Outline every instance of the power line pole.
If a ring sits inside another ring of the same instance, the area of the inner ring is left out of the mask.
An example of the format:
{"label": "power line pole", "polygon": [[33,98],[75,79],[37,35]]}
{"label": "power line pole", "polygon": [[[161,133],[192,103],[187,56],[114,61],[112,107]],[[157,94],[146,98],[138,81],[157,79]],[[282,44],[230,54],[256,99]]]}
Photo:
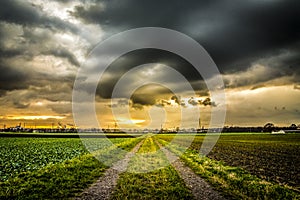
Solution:
{"label": "power line pole", "polygon": [[117,130],[117,123],[115,121],[114,128],[115,133]]}

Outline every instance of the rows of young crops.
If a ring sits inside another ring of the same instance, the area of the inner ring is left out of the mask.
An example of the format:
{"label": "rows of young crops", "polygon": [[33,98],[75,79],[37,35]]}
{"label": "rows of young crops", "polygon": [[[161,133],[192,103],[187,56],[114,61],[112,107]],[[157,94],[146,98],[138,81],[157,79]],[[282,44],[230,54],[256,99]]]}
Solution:
{"label": "rows of young crops", "polygon": [[108,147],[113,143],[110,142],[116,143],[116,144],[126,140],[126,138],[115,138],[108,140],[100,138],[86,138],[84,139],[74,138],[9,138],[1,138],[0,141],[0,181],[4,181],[22,172],[33,171],[44,167],[48,165],[62,162],[85,154],[91,152]]}
{"label": "rows of young crops", "polygon": [[[110,141],[102,139],[90,139],[84,142],[96,151],[89,153],[79,139],[60,139],[6,138],[1,141],[1,145],[7,147],[0,149],[4,153],[12,156],[4,156],[6,163],[10,163],[11,161],[19,163],[18,171],[12,174],[7,180],[0,182],[0,199],[28,199],[61,198],[73,197],[77,194],[81,192],[98,178],[109,166],[105,165],[118,161],[128,151],[135,146],[140,139],[115,138]],[[105,164],[97,159],[100,155],[110,161]],[[27,166],[37,166],[29,170],[20,167]],[[39,156],[42,158],[43,162],[35,163]],[[1,166],[6,166],[3,158]],[[10,151],[15,152],[15,154],[9,153]],[[18,173],[22,168],[24,171]],[[28,160],[27,157],[33,158]],[[17,153],[17,156],[13,156]]]}
{"label": "rows of young crops", "polygon": [[1,138],[0,143],[0,166],[1,164],[0,179],[2,181],[6,180],[9,178],[13,177],[20,172],[31,171],[41,168],[51,163],[56,163],[79,156],[88,152],[86,150],[79,139],[49,139],[27,138]]}

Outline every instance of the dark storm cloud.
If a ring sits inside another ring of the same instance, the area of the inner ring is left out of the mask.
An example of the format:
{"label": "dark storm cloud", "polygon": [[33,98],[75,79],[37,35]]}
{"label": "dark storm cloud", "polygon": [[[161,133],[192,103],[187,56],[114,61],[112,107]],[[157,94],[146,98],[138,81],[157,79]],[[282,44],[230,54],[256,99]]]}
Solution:
{"label": "dark storm cloud", "polygon": [[36,72],[34,66],[28,66],[31,61],[37,56],[42,55],[50,55],[58,58],[65,58],[71,65],[78,66],[80,65],[74,54],[65,47],[61,46],[58,41],[53,37],[54,33],[64,31],[70,31],[75,32],[78,30],[73,25],[54,17],[50,17],[43,13],[40,8],[25,1],[0,1],[0,21],[1,25],[0,34],[0,87],[0,95],[4,95],[8,91],[20,89],[28,89],[31,85],[40,86],[44,84],[54,83],[62,77],[56,77],[56,75],[46,75],[43,73]]}
{"label": "dark storm cloud", "polygon": [[131,100],[133,104],[148,105],[155,105],[156,103],[156,98],[151,94],[133,94],[131,98]]}
{"label": "dark storm cloud", "polygon": [[13,104],[15,108],[22,109],[28,108],[30,105],[30,103],[23,103],[19,101],[13,101]]}
{"label": "dark storm cloud", "polygon": [[[109,28],[114,29],[118,27],[125,29],[146,26],[153,26],[170,27],[175,28],[179,26],[179,21],[190,13],[198,9],[204,9],[215,1],[204,2],[194,1],[188,3],[181,1],[172,1],[172,4],[168,1],[147,1],[131,0],[117,1],[115,0],[111,1],[107,0],[105,1],[96,1],[96,3],[92,4],[88,7],[84,6],[77,6],[76,11],[71,14],[83,20],[88,23],[99,23]],[[197,7],[193,6],[193,4],[202,5]]]}
{"label": "dark storm cloud", "polygon": [[70,51],[65,48],[61,48],[63,47],[56,49],[52,49],[48,51],[42,52],[42,54],[48,55],[46,54],[52,55],[56,57],[66,58],[69,62],[71,64],[78,67],[80,66],[80,64],[75,56]]}
{"label": "dark storm cloud", "polygon": [[29,107],[30,105],[30,100],[35,98],[38,95],[32,91],[18,92],[16,90],[14,91],[13,91],[4,96],[0,99],[0,104],[3,105],[7,105],[11,104],[14,108],[21,109],[25,109]]}
{"label": "dark storm cloud", "polygon": [[61,104],[63,105],[59,104],[49,105],[48,107],[53,111],[56,113],[61,114],[68,114],[72,112],[72,104],[70,103],[68,104]]}
{"label": "dark storm cloud", "polygon": [[[145,64],[150,63],[160,63],[165,65],[171,67],[176,70],[186,78],[191,83],[192,87],[196,90],[203,90],[207,88],[203,82],[199,82],[202,78],[198,72],[191,64],[181,57],[170,52],[165,51],[161,50],[151,49],[143,49],[130,52],[124,55],[113,62],[107,69],[104,73],[110,74],[109,79],[101,79],[98,86],[97,90],[97,94],[104,98],[110,98],[115,85],[120,78],[129,70],[134,67]],[[165,82],[178,83],[176,79],[174,81],[173,77],[169,77],[167,73],[163,78]]]}
{"label": "dark storm cloud", "polygon": [[27,85],[24,84],[24,81],[27,81],[30,77],[28,74],[20,69],[17,69],[10,66],[6,63],[3,63],[3,60],[0,60],[0,72],[1,70],[0,77],[0,92],[0,96],[4,94],[5,94],[6,91],[18,89],[23,89],[27,88]]}
{"label": "dark storm cloud", "polygon": [[24,55],[24,52],[27,52],[27,56],[33,57],[37,55],[51,55],[55,57],[64,58],[66,58],[69,62],[71,64],[78,67],[80,65],[75,55],[68,49],[67,48],[60,45],[59,41],[56,41],[53,37],[53,32],[50,30],[45,29],[42,31],[36,33],[33,28],[29,28],[27,27],[23,29],[23,34],[22,36],[26,42],[23,46],[23,51],[19,53]]}
{"label": "dark storm cloud", "polygon": [[176,104],[180,105],[181,104],[181,100],[180,96],[175,96],[175,95],[171,97],[171,100],[174,100]]}
{"label": "dark storm cloud", "polygon": [[120,107],[125,107],[129,105],[132,105],[132,102],[126,99],[119,99],[117,102],[112,104],[108,105],[108,107],[115,107],[113,108]]}
{"label": "dark storm cloud", "polygon": [[52,17],[48,16],[41,12],[41,8],[36,5],[28,3],[29,2],[15,0],[12,0],[8,1],[1,1],[0,4],[0,20],[3,21],[7,21],[5,22],[20,24],[26,26],[32,26],[52,29],[57,30],[67,30],[75,33],[79,30],[78,29],[77,27],[60,19],[56,17]]}
{"label": "dark storm cloud", "polygon": [[[78,6],[73,15],[88,23],[98,23],[109,31],[118,31],[130,28],[149,26],[156,26],[174,29],[190,35],[206,48],[222,72],[228,73],[243,70],[251,66],[252,63],[261,58],[278,55],[282,49],[294,52],[299,52],[300,48],[299,42],[300,8],[297,0],[275,1],[244,1],[241,3],[235,3],[231,1],[193,1],[185,2],[177,0],[172,2],[164,1],[135,1],[125,0],[121,2],[115,0],[111,1],[99,1],[89,6]],[[293,62],[289,59],[282,62],[281,70],[290,70],[286,68],[292,64],[299,65],[299,62]]]}
{"label": "dark storm cloud", "polygon": [[26,24],[30,25],[35,24],[39,24],[42,16],[33,5],[29,5],[28,3],[24,3],[20,1],[10,0],[12,1],[1,1],[0,6],[0,20],[20,24]]}
{"label": "dark storm cloud", "polygon": [[211,106],[216,107],[217,106],[215,102],[211,101],[211,99],[209,98],[204,99],[203,101],[199,101],[199,104],[202,105],[207,106]]}
{"label": "dark storm cloud", "polygon": [[195,106],[199,104],[199,102],[192,97],[188,100],[188,104]]}
{"label": "dark storm cloud", "polygon": [[[205,47],[223,73],[226,87],[232,88],[250,85],[253,89],[267,85],[266,82],[282,77],[291,77],[295,85],[300,85],[300,40],[299,36],[300,8],[297,0],[253,1],[247,0],[240,3],[227,0],[223,1],[199,1],[193,0],[186,2],[178,0],[173,1],[109,0],[98,1],[93,0],[76,7],[74,12],[69,13],[86,23],[99,24],[108,36],[113,33],[133,28],[151,26],[171,28],[182,32],[192,37]],[[26,89],[35,95],[23,97],[28,99],[41,98],[51,101],[70,101],[74,77],[70,75],[48,74],[27,66],[36,56],[45,55],[51,55],[61,60],[66,59],[71,65],[80,66],[79,62],[71,50],[66,46],[59,44],[53,34],[66,32],[76,34],[81,32],[84,28],[44,13],[41,7],[21,0],[0,1],[0,21],[1,25],[0,34],[0,97],[13,90]],[[132,52],[118,59],[107,69],[106,74],[110,75],[108,79],[102,79],[96,93],[103,98],[111,98],[111,94],[116,83],[127,71],[136,66],[147,63],[162,63],[175,69],[187,79],[198,93],[207,94],[207,89],[198,72],[184,59],[169,52],[158,50],[146,49]],[[166,90],[157,90],[148,92],[145,88],[131,96],[131,103],[138,108],[146,105],[167,105],[170,99],[162,100],[159,95],[168,94],[171,99],[171,92]],[[17,108],[26,108],[29,104],[20,100],[18,96],[10,100]],[[190,104],[207,105],[214,106],[213,102],[207,100],[202,102],[191,101]],[[253,66],[259,64],[264,65],[264,71],[254,70]],[[181,85],[166,75],[165,82]],[[67,6],[71,1],[55,0]],[[54,110],[59,110],[58,106],[50,108]],[[85,44],[89,50],[93,47]],[[133,44],[136,41],[125,41]]]}
{"label": "dark storm cloud", "polygon": [[73,100],[72,99],[71,94],[72,93],[73,79],[71,80],[54,78],[54,77],[48,80],[44,80],[40,86],[41,87],[37,87],[31,86],[28,91],[31,91],[38,95],[37,96],[42,99],[45,99],[52,102],[69,101]]}
{"label": "dark storm cloud", "polygon": [[206,106],[210,106],[215,107],[217,106],[215,102],[211,101],[212,100],[208,97],[203,100],[197,100],[193,97],[192,97],[188,100],[188,104],[192,105],[193,106],[201,105]]}
{"label": "dark storm cloud", "polygon": [[24,52],[20,49],[0,49],[0,56],[3,58],[7,58],[14,57],[20,55],[22,55]]}
{"label": "dark storm cloud", "polygon": [[132,107],[141,109],[143,106],[147,106],[158,105],[162,103],[163,102],[158,102],[161,97],[164,96],[170,96],[172,93],[169,89],[163,86],[153,85],[145,85],[136,90],[131,96],[130,98],[131,104]]}
{"label": "dark storm cloud", "polygon": [[[36,71],[33,60],[36,56],[49,55],[59,59],[66,59],[71,65],[76,66],[80,65],[74,54],[66,47],[61,45],[59,39],[54,37],[55,32],[69,31],[76,32],[77,28],[69,23],[58,18],[49,16],[42,12],[42,9],[25,1],[14,1],[0,1],[0,21],[1,25],[0,34],[0,68],[1,72],[0,77],[0,95],[4,95],[7,91],[11,91],[21,89],[28,89],[32,86],[42,87],[46,85],[55,85],[56,82],[61,82],[61,81],[73,83],[74,77],[70,79],[69,75],[64,75],[50,74],[46,71]],[[61,94],[54,94],[50,92],[44,98],[53,100],[60,99],[67,99]],[[41,91],[35,91],[38,92],[40,97],[44,93]],[[14,104],[17,106],[22,107],[22,105]],[[62,86],[57,85],[59,89]],[[69,94],[71,90],[69,86]]]}
{"label": "dark storm cloud", "polygon": [[16,108],[27,108],[32,100],[41,99],[45,99],[53,102],[58,101],[71,101],[71,93],[73,85],[74,76],[70,75],[59,76],[55,74],[45,74],[42,72],[38,72],[32,67],[26,67],[26,63],[21,61],[13,64],[0,57],[0,96],[4,102],[3,106],[4,105],[10,102]]}

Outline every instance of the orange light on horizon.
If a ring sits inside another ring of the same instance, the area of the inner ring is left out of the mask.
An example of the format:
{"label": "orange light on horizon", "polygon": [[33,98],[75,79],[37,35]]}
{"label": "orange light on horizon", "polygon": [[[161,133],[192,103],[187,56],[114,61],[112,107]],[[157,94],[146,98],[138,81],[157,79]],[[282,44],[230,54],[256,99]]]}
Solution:
{"label": "orange light on horizon", "polygon": [[16,120],[40,120],[55,119],[64,119],[67,117],[63,116],[59,116],[49,115],[45,115],[37,116],[39,115],[33,116],[26,115],[22,116],[10,116],[4,117],[5,119]]}

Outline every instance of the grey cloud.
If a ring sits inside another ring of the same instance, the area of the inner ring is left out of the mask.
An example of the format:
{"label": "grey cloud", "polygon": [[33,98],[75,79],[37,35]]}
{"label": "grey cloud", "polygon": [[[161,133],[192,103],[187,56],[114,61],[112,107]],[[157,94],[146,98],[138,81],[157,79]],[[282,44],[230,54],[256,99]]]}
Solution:
{"label": "grey cloud", "polygon": [[130,107],[132,104],[132,102],[126,99],[120,99],[117,101],[118,102],[107,106],[112,107],[124,107],[129,105]]}
{"label": "grey cloud", "polygon": [[41,14],[31,3],[31,5],[25,2],[12,0],[10,1],[1,1],[0,12],[0,20],[4,20],[9,22],[21,24],[37,24],[40,22]]}
{"label": "grey cloud", "polygon": [[64,81],[63,83],[57,79],[52,79],[54,80],[44,81],[43,84],[39,86],[41,87],[35,87],[31,86],[28,90],[32,91],[37,94],[38,98],[49,100],[49,101],[54,102],[67,101],[67,102],[72,100],[72,82],[70,81]]}
{"label": "grey cloud", "polygon": [[192,105],[193,106],[203,105],[204,106],[210,106],[215,107],[217,106],[215,102],[211,101],[212,100],[208,97],[203,100],[197,100],[193,97],[192,97],[188,100],[188,104]]}
{"label": "grey cloud", "polygon": [[71,51],[66,48],[68,47],[64,47],[56,41],[53,37],[52,31],[45,29],[42,30],[44,31],[39,31],[35,32],[33,28],[23,28],[24,32],[23,37],[27,44],[23,44],[23,52],[19,52],[24,55],[24,52],[26,52],[28,56],[33,57],[37,55],[51,55],[55,57],[64,58],[66,58],[69,62],[71,64],[78,67],[80,66],[80,64],[75,56]]}
{"label": "grey cloud", "polygon": [[71,94],[73,85],[74,77],[70,76],[64,76],[48,75],[46,76],[42,74],[37,72],[33,69],[27,68],[23,68],[21,63],[15,66],[3,61],[0,65],[0,71],[1,69],[0,78],[0,96],[4,97],[7,92],[12,91],[14,92],[20,90],[20,94],[16,95],[13,97],[8,97],[14,102],[15,106],[20,107],[28,104],[26,103],[21,105],[19,99],[21,94],[23,95],[23,99],[29,100],[33,99],[38,98],[46,99],[50,101],[71,101]]}
{"label": "grey cloud", "polygon": [[[159,26],[163,27],[170,26],[176,26],[178,18],[188,14],[191,10],[195,10],[195,6],[191,6],[190,4],[180,1],[176,1],[171,3],[166,1],[133,1],[125,0],[121,2],[114,0],[112,1],[99,1],[95,3],[90,4],[90,6],[78,6],[73,14],[75,16],[89,23],[99,23],[105,25],[109,28],[119,27],[123,29],[144,26]],[[209,2],[207,3],[198,3],[204,6],[206,4],[210,4]]]}
{"label": "grey cloud", "polygon": [[200,106],[201,105],[208,106],[216,107],[217,106],[215,102],[211,101],[211,99],[209,98],[204,99],[203,101],[199,101]]}
{"label": "grey cloud", "polygon": [[[30,27],[22,27],[21,30],[13,32],[10,30],[16,29],[20,27],[15,25],[4,24],[3,28],[0,32],[1,47],[0,54],[0,62],[1,60],[0,68],[1,72],[0,77],[0,95],[4,95],[8,91],[23,89],[27,89],[32,86],[43,87],[41,86],[54,85],[60,83],[56,88],[60,88],[66,83],[70,84],[67,92],[70,93],[74,79],[74,77],[67,75],[46,74],[47,70],[45,72],[41,71],[36,71],[35,66],[31,66],[30,62],[37,56],[42,55],[51,55],[57,58],[65,58],[72,66],[79,66],[79,63],[73,53],[72,53],[64,47],[56,43],[56,42],[52,36],[52,31],[44,29],[40,30]],[[66,99],[66,95],[62,93],[56,94],[50,92],[47,98],[56,99]],[[19,38],[11,43],[9,35],[11,33],[11,38]],[[51,93],[54,97],[49,97]],[[44,92],[39,91],[41,95]],[[5,40],[9,38],[9,42]],[[61,84],[62,80],[64,84]]]}
{"label": "grey cloud", "polygon": [[174,100],[176,104],[177,103],[179,106],[181,103],[181,101],[180,96],[175,96],[175,95],[171,97],[171,100]]}
{"label": "grey cloud", "polygon": [[[16,74],[6,75],[0,75],[0,81],[2,80],[5,82],[11,82],[15,81],[16,83],[25,81],[25,79],[32,79],[33,74],[37,77],[33,66],[30,72],[24,72],[24,66],[28,65],[27,63],[34,59],[36,56],[45,55],[50,55],[57,58],[65,58],[71,65],[79,67],[80,64],[74,54],[65,47],[59,44],[53,37],[52,31],[46,29],[38,30],[34,28],[26,27],[28,28],[23,27],[19,34],[15,32],[11,34],[13,36],[7,36],[11,33],[11,29],[21,28],[20,27],[13,25],[4,24],[3,28],[0,32],[0,48],[1,46],[0,55],[1,63],[3,70],[7,73],[13,70],[16,71]],[[16,63],[19,62],[18,66],[12,66],[11,62],[12,63]],[[11,42],[11,38],[19,38],[12,41]],[[24,83],[22,86],[23,89],[26,83]]]}
{"label": "grey cloud", "polygon": [[162,105],[171,105],[171,103],[169,101],[162,99],[161,102]]}
{"label": "grey cloud", "polygon": [[143,93],[145,94],[142,93],[138,94],[133,94],[131,98],[131,100],[133,104],[133,105],[138,104],[147,106],[151,105],[155,105],[156,103],[156,97],[151,94]]}
{"label": "grey cloud", "polygon": [[256,84],[258,85],[255,85],[250,89],[253,90],[265,87],[267,85],[261,84]]}
{"label": "grey cloud", "polygon": [[[190,82],[193,89],[197,91],[206,89],[206,86],[203,81],[201,83],[202,78],[196,69],[188,62],[184,59],[170,52],[160,50],[152,49],[144,49],[130,52],[114,61],[105,71],[109,78],[100,80],[99,85],[97,89],[97,94],[104,98],[110,98],[114,87],[118,80],[130,69],[143,64],[150,63],[160,63],[171,67],[177,71],[181,74]],[[160,73],[156,72],[156,76],[162,76],[157,78],[162,78],[164,82],[178,84],[178,88],[180,85],[175,78],[175,80],[167,74],[163,74],[163,71],[159,71]]]}
{"label": "grey cloud", "polygon": [[23,89],[27,88],[26,84],[23,83],[27,81],[30,79],[30,75],[20,69],[14,68],[16,67],[9,66],[9,64],[0,59],[0,72],[1,70],[0,77],[0,90],[4,92],[1,94],[4,94],[5,92],[6,91],[18,89]]}
{"label": "grey cloud", "polygon": [[68,114],[72,112],[72,105],[71,103],[69,104],[57,104],[49,105],[48,107],[53,111],[59,114]]}
{"label": "grey cloud", "polygon": [[12,23],[20,24],[26,26],[36,26],[44,28],[47,28],[55,30],[67,30],[76,33],[79,29],[75,26],[58,18],[54,17],[47,16],[43,13],[41,12],[41,8],[35,5],[25,1],[13,0],[9,0],[11,1],[1,1],[0,4],[0,20],[5,21]]}
{"label": "grey cloud", "polygon": [[300,90],[300,85],[294,85],[294,89],[299,90]]}
{"label": "grey cloud", "polygon": [[69,62],[71,64],[78,67],[80,66],[80,64],[75,56],[70,51],[66,49],[61,47],[61,48],[56,49],[52,49],[48,51],[42,52],[42,54],[46,54],[47,56],[47,54],[52,55],[56,57],[66,58]]}
{"label": "grey cloud", "polygon": [[28,108],[30,105],[30,103],[24,103],[16,101],[13,101],[13,104],[15,108],[22,109]]}
{"label": "grey cloud", "polygon": [[195,106],[196,106],[200,103],[192,97],[188,100],[188,102],[189,104]]}
{"label": "grey cloud", "polygon": [[[249,67],[251,63],[261,58],[276,55],[282,49],[291,50],[295,44],[300,42],[298,36],[299,30],[298,26],[300,18],[299,9],[296,5],[297,1],[292,0],[290,1],[267,1],[261,2],[251,1],[247,1],[242,4],[232,4],[228,1],[223,1],[218,3],[211,9],[209,9],[202,13],[197,13],[198,17],[204,19],[211,17],[211,20],[207,20],[212,27],[212,31],[203,35],[193,35],[201,42],[211,55],[223,72],[244,70],[245,68]],[[197,23],[202,23],[200,19],[200,22],[192,22],[190,27],[196,27],[195,29],[201,31],[201,27],[196,26]],[[296,49],[299,49],[299,43]],[[283,65],[283,70],[285,69]]]}
{"label": "grey cloud", "polygon": [[3,105],[7,105],[7,104],[11,103],[14,108],[20,109],[24,109],[29,107],[30,105],[30,100],[36,98],[37,94],[33,93],[35,92],[30,91],[22,92],[14,91],[6,95],[0,99],[3,104]]}
{"label": "grey cloud", "polygon": [[132,107],[140,109],[144,107],[142,106],[154,106],[152,105],[161,106],[169,105],[168,100],[165,100],[171,97],[173,93],[167,88],[163,87],[164,86],[153,87],[153,85],[146,85],[141,87],[133,93],[130,99]]}
{"label": "grey cloud", "polygon": [[[177,0],[172,2],[160,1],[130,1],[126,0],[121,2],[114,0],[112,1],[100,1],[93,3],[89,6],[78,6],[73,15],[88,23],[98,23],[108,31],[117,29],[119,31],[137,27],[152,26],[164,27],[174,29],[190,35],[206,48],[223,73],[230,73],[238,71],[243,71],[250,67],[252,63],[264,57],[272,57],[282,50],[295,51],[300,51],[299,40],[300,9],[297,0],[275,1],[246,1],[241,4],[235,4],[230,1],[213,1],[205,2],[193,0],[194,1],[184,2]],[[283,64],[280,69],[283,71],[289,71],[289,61],[281,60]],[[300,64],[297,60],[295,68]]]}
{"label": "grey cloud", "polygon": [[252,89],[256,89],[260,87],[263,87],[269,84],[268,81],[275,81],[281,78],[281,79],[277,84],[290,84],[293,80],[293,76],[298,73],[290,68],[282,71],[282,67],[283,67],[279,61],[277,62],[278,58],[270,58],[268,59],[262,59],[256,62],[261,64],[254,64],[246,70],[241,72],[236,72],[231,74],[227,74],[223,75],[225,87],[230,88],[234,88],[247,86],[251,86]]}

